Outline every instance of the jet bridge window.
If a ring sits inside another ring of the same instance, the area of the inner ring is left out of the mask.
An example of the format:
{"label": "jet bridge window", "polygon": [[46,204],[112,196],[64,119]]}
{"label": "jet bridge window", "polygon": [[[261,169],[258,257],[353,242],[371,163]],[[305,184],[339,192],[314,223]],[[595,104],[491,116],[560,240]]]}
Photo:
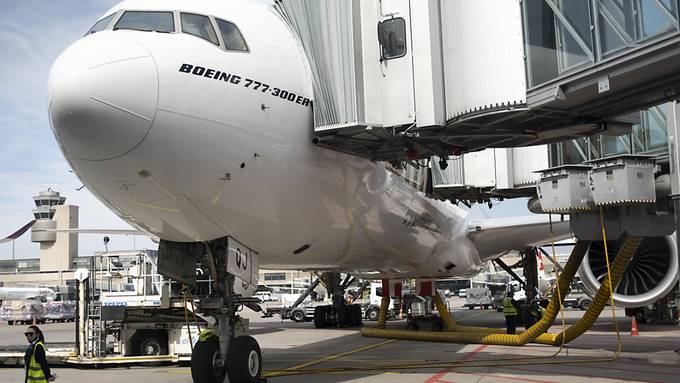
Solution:
{"label": "jet bridge window", "polygon": [[174,25],[173,12],[145,11],[126,11],[115,25],[114,30],[123,29],[128,29],[144,31],[167,32],[174,32],[175,28]]}
{"label": "jet bridge window", "polygon": [[381,49],[381,58],[386,60],[403,57],[406,53],[406,29],[405,20],[402,18],[394,18],[378,23],[378,36]]}
{"label": "jet bridge window", "polygon": [[206,16],[188,13],[181,13],[181,26],[184,33],[190,34],[204,39],[211,42],[216,45],[219,45],[219,41],[210,19]]}
{"label": "jet bridge window", "polygon": [[86,34],[87,35],[95,33],[105,29],[109,24],[113,18],[115,14],[116,13],[114,13],[98,21]]}
{"label": "jet bridge window", "polygon": [[224,20],[216,19],[218,27],[221,33],[225,46],[226,50],[241,51],[248,51],[248,47],[242,35],[238,29],[234,24]]}

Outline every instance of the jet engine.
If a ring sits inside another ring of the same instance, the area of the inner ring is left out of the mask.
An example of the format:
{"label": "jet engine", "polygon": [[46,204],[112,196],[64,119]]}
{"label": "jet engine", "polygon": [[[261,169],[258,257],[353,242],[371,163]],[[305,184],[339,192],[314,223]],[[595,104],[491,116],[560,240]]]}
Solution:
{"label": "jet engine", "polygon": [[[621,281],[614,291],[614,299],[616,304],[627,308],[640,307],[655,302],[669,293],[676,284],[678,276],[678,253],[674,238],[670,236],[664,237],[645,237],[633,257],[622,277]],[[603,241],[592,242],[579,269],[579,274],[586,289],[593,295],[599,288],[602,282],[607,276],[607,268]],[[614,241],[607,241],[607,247],[610,265],[612,264],[620,247],[623,243],[623,237]]]}

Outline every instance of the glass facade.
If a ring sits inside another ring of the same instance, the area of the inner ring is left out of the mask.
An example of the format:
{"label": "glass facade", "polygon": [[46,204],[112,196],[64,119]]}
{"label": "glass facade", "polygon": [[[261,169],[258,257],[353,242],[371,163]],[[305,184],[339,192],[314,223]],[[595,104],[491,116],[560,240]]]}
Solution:
{"label": "glass facade", "polygon": [[621,154],[640,154],[663,155],[668,151],[666,111],[669,104],[663,104],[640,112],[640,123],[633,126],[631,134],[616,136],[609,136],[601,135],[575,139],[550,145],[550,166],[558,166],[568,164],[580,164],[586,161]]}
{"label": "glass facade", "polygon": [[679,30],[678,17],[678,0],[524,0],[523,5],[524,31],[528,83],[531,88],[569,74],[579,69],[594,65],[609,58],[618,53],[638,47],[655,38]]}

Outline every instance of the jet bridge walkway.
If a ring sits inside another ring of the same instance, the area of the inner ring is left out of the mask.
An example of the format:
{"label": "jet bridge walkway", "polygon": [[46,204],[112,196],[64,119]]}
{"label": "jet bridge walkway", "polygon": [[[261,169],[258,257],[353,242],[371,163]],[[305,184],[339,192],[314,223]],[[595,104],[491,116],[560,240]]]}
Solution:
{"label": "jet bridge walkway", "polygon": [[376,160],[396,161],[450,155],[498,147],[518,147],[548,143],[601,133],[618,135],[630,131],[639,110],[676,99],[680,91],[680,25],[678,19],[678,0],[622,1],[598,0],[579,2],[553,0],[495,1],[486,2],[429,0],[343,1],[286,0],[276,3],[280,13],[297,35],[310,63],[314,86],[314,142],[325,147]]}

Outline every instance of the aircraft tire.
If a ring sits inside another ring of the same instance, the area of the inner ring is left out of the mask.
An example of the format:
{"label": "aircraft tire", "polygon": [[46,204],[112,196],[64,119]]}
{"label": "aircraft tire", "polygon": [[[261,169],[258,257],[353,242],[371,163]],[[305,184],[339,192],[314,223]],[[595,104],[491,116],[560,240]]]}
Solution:
{"label": "aircraft tire", "polygon": [[261,381],[260,377],[262,372],[262,356],[260,348],[256,340],[250,336],[241,336],[231,340],[228,353],[227,368],[230,382],[257,383]]}
{"label": "aircraft tire", "polygon": [[357,304],[355,304],[350,306],[351,308],[351,315],[353,323],[353,326],[358,326],[362,325],[362,321],[361,306]]}
{"label": "aircraft tire", "polygon": [[314,317],[313,321],[314,321],[315,328],[325,328],[328,324],[326,320],[326,308],[329,306],[317,306],[315,309],[314,313]]}
{"label": "aircraft tire", "polygon": [[202,341],[198,341],[194,347],[191,360],[191,374],[193,383],[222,383],[226,372],[226,370],[215,367],[214,362],[217,358],[219,353],[219,341],[218,337],[214,336]]}

